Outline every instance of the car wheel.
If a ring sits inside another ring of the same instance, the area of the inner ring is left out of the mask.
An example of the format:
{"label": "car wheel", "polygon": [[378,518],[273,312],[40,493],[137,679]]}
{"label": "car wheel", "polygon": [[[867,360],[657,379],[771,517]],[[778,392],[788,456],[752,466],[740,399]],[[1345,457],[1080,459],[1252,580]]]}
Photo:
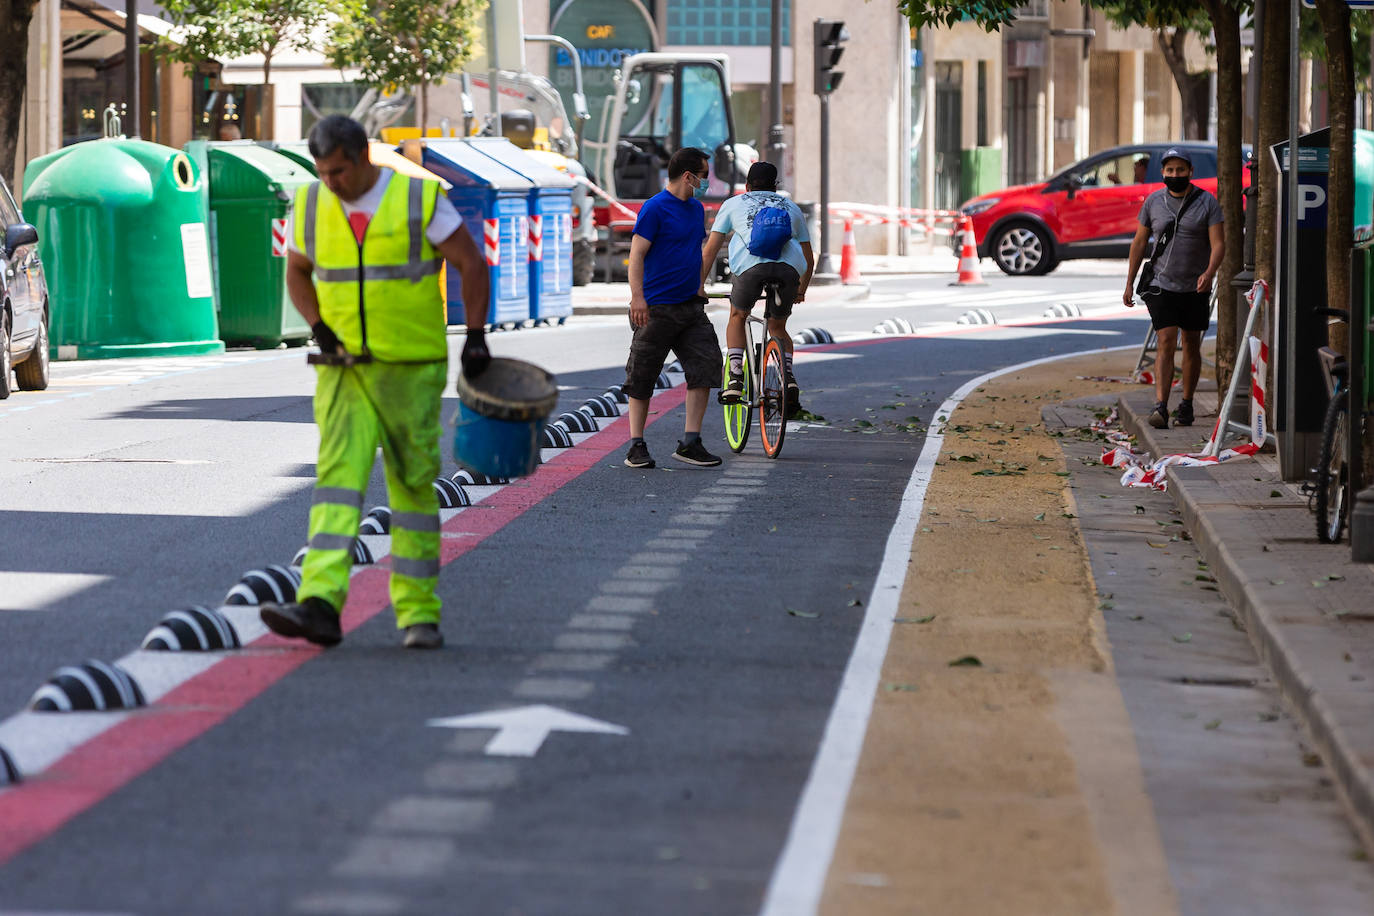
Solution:
{"label": "car wheel", "polygon": [[582,239],[573,244],[572,253],[572,277],[574,286],[585,286],[592,282],[595,271],[595,244],[592,240]]}
{"label": "car wheel", "polygon": [[7,313],[0,313],[0,400],[8,398],[12,390],[11,384],[12,358],[10,351],[10,327]]}
{"label": "car wheel", "polygon": [[1021,223],[1002,227],[995,235],[990,246],[993,259],[999,268],[1006,274],[1014,276],[1031,276],[1047,274],[1056,264],[1048,233],[1032,224]]}
{"label": "car wheel", "polygon": [[20,390],[31,391],[45,390],[49,386],[50,370],[48,320],[45,315],[40,324],[34,347],[29,356],[15,368],[15,376]]}

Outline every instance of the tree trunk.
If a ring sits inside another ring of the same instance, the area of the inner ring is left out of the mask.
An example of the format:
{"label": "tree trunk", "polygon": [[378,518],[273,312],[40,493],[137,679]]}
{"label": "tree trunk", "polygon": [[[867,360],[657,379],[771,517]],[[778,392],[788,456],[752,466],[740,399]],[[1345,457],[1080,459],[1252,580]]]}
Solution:
{"label": "tree trunk", "polygon": [[[1328,115],[1331,129],[1327,200],[1326,272],[1327,278],[1327,304],[1333,307],[1348,307],[1350,300],[1350,253],[1353,240],[1354,210],[1354,66],[1350,7],[1342,0],[1318,0],[1317,7],[1321,20],[1327,54],[1326,79],[1329,94]],[[1349,355],[1348,325],[1334,321],[1329,327],[1330,345],[1339,352]],[[1360,221],[1367,224],[1370,214],[1363,214]]]}
{"label": "tree trunk", "polygon": [[1229,283],[1242,270],[1244,258],[1244,218],[1242,188],[1242,124],[1243,92],[1241,71],[1240,20],[1238,11],[1226,0],[1206,0],[1214,29],[1217,65],[1218,157],[1218,196],[1225,222],[1226,251],[1218,275],[1217,337],[1215,358],[1217,390],[1226,391],[1234,367],[1241,323],[1237,308],[1237,298]]}
{"label": "tree trunk", "polygon": [[[1278,237],[1276,233],[1280,197],[1279,176],[1269,151],[1273,144],[1287,140],[1288,130],[1289,4],[1272,0],[1265,4],[1259,87],[1259,147],[1253,151],[1256,160],[1259,189],[1255,204],[1258,208],[1256,220],[1255,279],[1269,284],[1269,298],[1266,303],[1264,317],[1267,322],[1272,322],[1277,291],[1274,287]],[[1270,359],[1271,380],[1276,359]]]}
{"label": "tree trunk", "polygon": [[0,173],[8,180],[14,176],[18,134],[26,91],[29,29],[37,0],[0,0],[0,87],[4,87],[0,94]]}
{"label": "tree trunk", "polygon": [[1175,29],[1170,35],[1161,30],[1156,33],[1157,43],[1170,70],[1180,94],[1183,123],[1182,139],[1204,139],[1206,135],[1209,101],[1209,75],[1205,72],[1196,74],[1188,72],[1185,54],[1185,45],[1188,33],[1185,29]]}
{"label": "tree trunk", "polygon": [[273,107],[270,102],[272,92],[270,75],[273,50],[267,50],[264,55],[263,72],[264,77],[260,93],[259,104],[259,126],[257,140],[270,140],[274,138],[274,116]]}
{"label": "tree trunk", "polygon": [[417,119],[420,130],[420,135],[422,138],[426,136],[426,130],[428,110],[428,94],[429,84],[428,80],[421,80],[419,88],[419,106],[417,114]]}

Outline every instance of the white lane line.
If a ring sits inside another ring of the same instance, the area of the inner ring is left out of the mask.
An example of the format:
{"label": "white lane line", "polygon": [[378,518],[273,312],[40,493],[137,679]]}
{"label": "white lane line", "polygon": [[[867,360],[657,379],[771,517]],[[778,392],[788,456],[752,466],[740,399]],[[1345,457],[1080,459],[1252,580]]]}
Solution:
{"label": "white lane line", "polygon": [[[859,760],[909,561],[927,489],[943,442],[943,429],[953,411],[974,389],[1002,375],[1096,351],[1092,350],[1040,358],[990,372],[968,381],[947,398],[936,413],[902,499],[867,606],[867,610],[829,716],[821,742],[760,911],[760,916],[801,916],[817,911],[834,853],[847,800]],[[1120,346],[1108,351],[1131,350],[1134,346]]]}

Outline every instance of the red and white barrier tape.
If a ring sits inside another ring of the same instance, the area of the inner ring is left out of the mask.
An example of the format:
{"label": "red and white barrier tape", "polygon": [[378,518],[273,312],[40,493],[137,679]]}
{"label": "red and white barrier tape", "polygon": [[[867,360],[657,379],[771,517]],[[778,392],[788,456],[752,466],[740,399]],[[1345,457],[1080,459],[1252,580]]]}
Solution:
{"label": "red and white barrier tape", "polygon": [[1170,467],[1190,467],[1216,464],[1237,458],[1253,456],[1262,447],[1262,440],[1222,451],[1217,455],[1176,454],[1163,456],[1151,462],[1147,454],[1137,452],[1132,448],[1131,437],[1116,427],[1119,417],[1117,409],[1113,408],[1109,416],[1091,426],[1096,431],[1102,433],[1113,446],[1103,451],[1101,461],[1107,466],[1125,469],[1120,482],[1123,487],[1147,487],[1160,491],[1167,490],[1167,472]]}
{"label": "red and white barrier tape", "polygon": [[604,200],[612,207],[618,210],[631,219],[637,219],[638,214],[627,207],[585,176],[577,175],[571,175],[575,180],[585,185],[596,196]]}

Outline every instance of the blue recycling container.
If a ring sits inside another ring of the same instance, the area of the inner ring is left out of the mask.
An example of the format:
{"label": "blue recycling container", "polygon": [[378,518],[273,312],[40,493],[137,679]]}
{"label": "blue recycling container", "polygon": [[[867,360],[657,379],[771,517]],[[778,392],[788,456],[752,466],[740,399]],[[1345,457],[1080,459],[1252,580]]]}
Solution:
{"label": "blue recycling container", "polygon": [[572,314],[572,195],[575,183],[571,177],[522,150],[503,137],[479,137],[467,141],[484,154],[533,182],[535,186],[528,194],[529,238],[529,272],[531,315],[538,324],[561,323]]}
{"label": "blue recycling container", "polygon": [[[528,197],[534,186],[533,182],[486,155],[462,139],[427,139],[419,141],[421,165],[452,184],[448,194],[488,264],[490,287],[487,326],[519,326],[532,318],[528,263]],[[449,324],[465,324],[465,312],[459,275],[450,269],[447,273],[446,297]]]}

